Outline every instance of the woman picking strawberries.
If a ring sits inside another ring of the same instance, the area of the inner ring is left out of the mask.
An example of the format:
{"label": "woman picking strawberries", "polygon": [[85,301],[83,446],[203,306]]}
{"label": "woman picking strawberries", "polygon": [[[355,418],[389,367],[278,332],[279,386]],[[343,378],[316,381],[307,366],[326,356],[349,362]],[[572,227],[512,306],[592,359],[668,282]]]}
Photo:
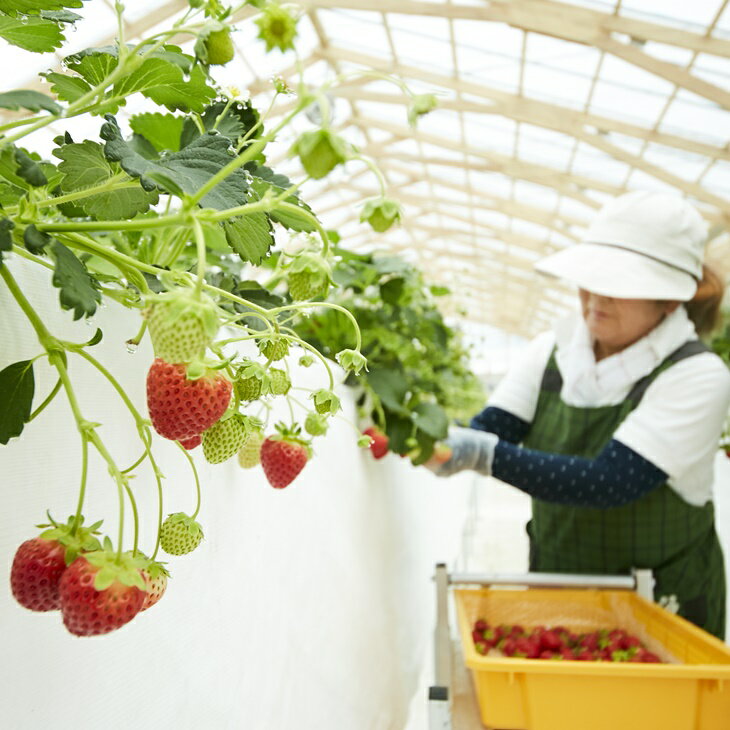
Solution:
{"label": "woman picking strawberries", "polygon": [[725,631],[725,574],[721,547],[715,529],[712,497],[713,461],[730,403],[730,375],[722,361],[697,339],[714,326],[723,292],[722,282],[702,262],[707,230],[699,213],[685,201],[670,194],[638,191],[619,196],[601,209],[583,242],[540,261],[538,270],[578,285],[581,312],[568,317],[530,343],[521,361],[507,374],[490,399],[490,405],[472,420],[470,429],[453,428],[448,436],[445,462],[432,460],[428,466],[442,477],[468,469],[503,480],[532,496],[532,517],[528,526],[531,571],[595,574],[627,574],[634,568],[651,568],[655,579],[655,600],[676,607],[680,615],[722,639]]}

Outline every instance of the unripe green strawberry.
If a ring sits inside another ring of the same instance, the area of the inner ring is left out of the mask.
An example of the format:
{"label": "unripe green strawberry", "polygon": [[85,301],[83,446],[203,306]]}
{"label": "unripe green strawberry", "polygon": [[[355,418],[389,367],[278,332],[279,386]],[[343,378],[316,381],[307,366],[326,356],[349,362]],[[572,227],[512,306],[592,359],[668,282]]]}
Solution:
{"label": "unripe green strawberry", "polygon": [[304,425],[306,430],[310,435],[315,436],[323,435],[327,432],[328,426],[327,419],[321,414],[313,412],[309,412],[306,417]]}
{"label": "unripe green strawberry", "polygon": [[287,340],[282,337],[275,335],[267,335],[260,338],[257,343],[262,354],[268,359],[272,361],[277,361],[284,358],[288,354],[289,348],[289,344]]}
{"label": "unripe green strawberry", "polygon": [[289,377],[285,371],[277,368],[270,368],[269,372],[271,383],[271,393],[274,395],[285,395],[291,389],[291,382]]}
{"label": "unripe green strawberry", "polygon": [[265,437],[262,429],[258,428],[251,431],[244,442],[239,452],[238,457],[239,465],[243,468],[252,468],[256,466],[260,463],[260,449]]}
{"label": "unripe green strawberry", "polygon": [[149,331],[155,354],[159,358],[169,363],[184,363],[203,358],[206,350],[214,338],[219,327],[217,308],[212,300],[204,295],[198,296],[189,290],[182,290],[155,296],[149,300],[150,304],[145,311]]}
{"label": "unripe green strawberry", "polygon": [[321,415],[334,414],[340,409],[340,401],[337,395],[332,391],[325,389],[321,389],[311,394],[311,397],[314,402],[315,410]]}
{"label": "unripe green strawberry", "polygon": [[235,384],[235,391],[238,398],[243,401],[252,401],[257,399],[262,395],[267,393],[269,389],[269,375],[264,367],[259,363],[248,360],[238,369]]}
{"label": "unripe green strawberry", "polygon": [[181,513],[175,513],[169,515],[162,525],[160,533],[160,545],[165,552],[171,555],[182,555],[193,551],[200,543],[203,538],[203,532],[201,526],[193,518]]}
{"label": "unripe green strawberry", "polygon": [[312,299],[321,299],[327,296],[329,288],[329,282],[315,273],[303,271],[299,272],[290,273],[287,278],[289,293],[293,300],[298,301]]}
{"label": "unripe green strawberry", "polygon": [[203,433],[202,439],[203,451],[205,457],[208,462],[214,464],[222,463],[235,455],[246,440],[247,432],[246,422],[240,414],[233,414],[230,418],[220,420]]}
{"label": "unripe green strawberry", "polygon": [[204,43],[207,54],[207,63],[210,65],[225,65],[234,58],[234,45],[231,38],[231,32],[227,29],[220,30],[211,32],[205,39]]}

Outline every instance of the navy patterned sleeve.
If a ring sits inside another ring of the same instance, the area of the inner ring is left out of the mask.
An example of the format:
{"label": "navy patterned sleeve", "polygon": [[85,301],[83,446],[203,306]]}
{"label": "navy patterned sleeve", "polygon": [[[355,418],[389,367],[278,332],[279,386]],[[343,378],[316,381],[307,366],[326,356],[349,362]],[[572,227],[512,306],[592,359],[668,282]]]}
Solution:
{"label": "navy patterned sleeve", "polygon": [[535,498],[550,502],[572,506],[603,508],[615,507],[632,502],[666,482],[669,475],[617,440],[612,440],[595,459],[591,459],[550,453],[523,448],[500,440],[496,447],[492,469],[493,476],[514,486]]}
{"label": "navy patterned sleeve", "polygon": [[495,434],[502,440],[514,444],[520,443],[528,433],[530,424],[509,412],[496,407],[487,407],[480,413],[472,418],[470,425],[472,429],[490,432]]}

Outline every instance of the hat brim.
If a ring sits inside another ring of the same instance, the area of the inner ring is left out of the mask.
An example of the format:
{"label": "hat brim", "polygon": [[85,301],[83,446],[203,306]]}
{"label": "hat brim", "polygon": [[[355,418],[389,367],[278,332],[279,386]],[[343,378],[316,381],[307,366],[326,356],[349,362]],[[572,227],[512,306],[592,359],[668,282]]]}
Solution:
{"label": "hat brim", "polygon": [[643,255],[608,245],[585,242],[564,249],[535,263],[536,271],[572,282],[580,288],[600,295],[618,298],[687,301],[693,297],[697,289],[697,282],[691,275]]}

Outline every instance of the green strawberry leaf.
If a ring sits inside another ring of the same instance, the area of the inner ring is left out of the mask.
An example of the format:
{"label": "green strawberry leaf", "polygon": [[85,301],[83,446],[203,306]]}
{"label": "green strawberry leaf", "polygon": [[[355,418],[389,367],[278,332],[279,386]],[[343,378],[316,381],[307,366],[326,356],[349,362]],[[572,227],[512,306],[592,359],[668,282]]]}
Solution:
{"label": "green strawberry leaf", "polygon": [[255,213],[251,215],[242,216],[224,221],[223,225],[229,246],[244,260],[256,265],[260,264],[274,242],[270,221],[265,213]]}
{"label": "green strawberry leaf", "polygon": [[[67,10],[40,10],[40,17],[60,23],[74,23],[82,19],[82,16]],[[73,7],[82,7],[80,2],[76,4],[67,3]]]}
{"label": "green strawberry leaf", "polygon": [[52,98],[38,91],[22,89],[0,93],[0,108],[15,110],[24,109],[35,112],[43,110],[56,114],[62,112],[62,107],[55,102]]}
{"label": "green strawberry leaf", "polygon": [[32,186],[37,187],[41,187],[48,184],[48,180],[41,167],[28,153],[21,149],[16,148],[14,152],[14,157],[17,167],[16,169],[17,175]]}
{"label": "green strawberry leaf", "polygon": [[[227,102],[220,101],[209,105],[201,115],[201,120],[206,131],[216,131],[230,140],[235,144],[259,122],[259,114],[249,101],[241,102],[235,102],[227,109]],[[182,137],[181,146],[185,147],[200,135],[200,131],[194,121],[188,117],[185,121]],[[250,136],[251,142],[262,134],[262,127],[258,127]]]}
{"label": "green strawberry leaf", "polygon": [[368,372],[367,379],[368,383],[380,398],[383,404],[395,413],[399,413],[407,417],[411,414],[404,406],[405,401],[409,386],[408,380],[403,374],[395,370],[374,369]]}
{"label": "green strawberry leaf", "polygon": [[[176,46],[166,46],[148,57],[137,67],[119,81],[108,94],[110,101],[98,105],[91,113],[98,114],[115,113],[124,102],[124,97],[138,92],[160,105],[165,106],[172,111],[176,110],[202,112],[207,102],[215,96],[215,90],[206,84],[206,77],[201,68],[192,66],[193,58],[184,54]],[[118,50],[113,46],[89,48],[65,58],[67,67],[81,76],[83,80],[92,86],[100,84],[118,66]]]}
{"label": "green strawberry leaf", "polygon": [[85,94],[91,90],[91,86],[81,78],[56,72],[47,72],[40,75],[45,77],[51,85],[51,89],[56,96],[62,101],[73,102],[80,98]]}
{"label": "green strawberry leaf", "polygon": [[[124,139],[114,117],[107,116],[100,135],[106,141],[104,152],[107,159],[118,162],[129,175],[139,178],[143,188],[150,190],[157,186],[174,193],[171,187],[192,195],[232,159],[227,138],[207,133],[203,135],[186,147],[159,160],[149,160],[134,151]],[[202,206],[222,210],[244,204],[247,185],[245,171],[238,169],[213,188],[201,201]]]}
{"label": "green strawberry leaf", "polygon": [[22,433],[24,426],[30,419],[35,386],[32,360],[13,363],[0,372],[0,443],[7,444],[10,438],[17,437]]}
{"label": "green strawberry leaf", "polygon": [[0,14],[0,37],[4,38],[7,42],[28,51],[40,53],[50,52],[60,47],[65,39],[62,30],[55,22],[37,17],[15,18]]}
{"label": "green strawberry leaf", "polygon": [[175,152],[180,149],[183,126],[187,120],[183,117],[175,116],[171,114],[151,113],[136,114],[130,118],[130,127],[135,134],[144,138],[159,152],[166,150]]}
{"label": "green strawberry leaf", "polygon": [[[293,184],[285,175],[278,174],[266,166],[262,165],[250,166],[246,165],[253,178],[251,185],[259,199],[270,191],[279,196]],[[271,210],[268,215],[272,220],[281,224],[291,230],[302,232],[311,232],[316,230],[316,226],[307,215],[299,215],[294,211]],[[284,198],[284,202],[300,207],[305,211],[313,215],[311,208],[294,193]]]}
{"label": "green strawberry leaf", "polygon": [[113,92],[115,96],[125,96],[140,92],[144,93],[157,87],[170,85],[179,81],[182,77],[182,72],[178,66],[162,59],[153,57],[147,59],[133,72],[122,79],[119,83],[115,84]]}
{"label": "green strawberry leaf", "polygon": [[[53,154],[61,159],[58,169],[63,175],[61,186],[62,192],[72,192],[102,184],[122,172],[119,164],[106,160],[103,147],[98,143],[87,140],[82,143],[70,143],[56,149]],[[106,220],[129,219],[142,212],[146,212],[151,204],[155,204],[159,197],[156,191],[148,192],[138,185],[137,187],[106,191],[75,201],[88,215]]]}
{"label": "green strawberry leaf", "polygon": [[60,289],[60,302],[62,309],[74,309],[74,319],[93,315],[101,298],[99,291],[99,285],[96,279],[90,275],[84,263],[71,251],[60,242],[54,241],[52,248],[56,261],[52,281],[53,285]]}
{"label": "green strawberry leaf", "polygon": [[207,78],[200,66],[195,66],[189,76],[188,80],[185,80],[181,72],[177,79],[172,83],[147,89],[143,94],[157,104],[165,107],[172,111],[177,110],[195,112],[201,112],[204,108],[206,103],[215,97],[215,90],[206,83]]}
{"label": "green strawberry leaf", "polygon": [[7,14],[14,14],[16,13],[34,15],[45,12],[52,11],[60,11],[66,8],[81,8],[83,4],[83,0],[2,0],[0,3],[0,11]]}
{"label": "green strawberry leaf", "polygon": [[448,434],[448,418],[442,408],[434,403],[419,403],[413,410],[413,422],[418,428],[436,440],[445,439]]}
{"label": "green strawberry leaf", "polygon": [[30,224],[26,228],[23,234],[23,238],[26,249],[35,255],[44,253],[44,249],[54,240],[49,234],[39,231],[34,224]]}

